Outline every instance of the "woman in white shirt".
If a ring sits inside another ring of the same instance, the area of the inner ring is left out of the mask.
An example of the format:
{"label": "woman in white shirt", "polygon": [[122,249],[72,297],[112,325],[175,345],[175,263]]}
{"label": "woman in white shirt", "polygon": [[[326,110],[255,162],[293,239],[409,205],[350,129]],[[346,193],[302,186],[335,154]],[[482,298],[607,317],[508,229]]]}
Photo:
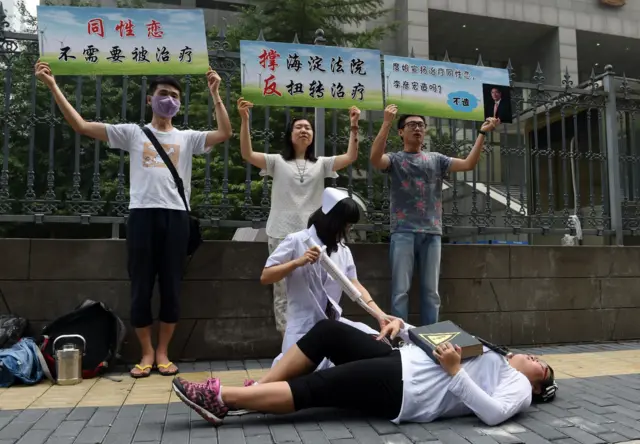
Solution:
{"label": "woman in white shirt", "polygon": [[[379,339],[389,334],[392,339],[399,333],[406,342],[400,349],[394,348],[344,323],[328,320],[319,322],[289,350],[276,366],[271,369],[261,384],[245,387],[222,387],[218,378],[211,378],[203,383],[194,383],[175,377],[173,384],[174,391],[185,403],[212,424],[219,425],[230,409],[242,408],[268,413],[284,414],[309,408],[330,407],[356,410],[366,414],[384,417],[397,424],[404,422],[430,422],[438,418],[474,415],[489,426],[500,424],[529,407],[534,396],[543,401],[553,400],[557,388],[551,367],[534,356],[518,354],[505,356],[485,346],[483,355],[461,362],[460,349],[447,343],[438,346],[435,353],[440,366],[418,347],[410,343],[407,332],[412,326],[406,325],[399,319],[394,319],[382,330]],[[315,372],[315,368],[324,358],[336,363],[335,367]]]}
{"label": "woman in white shirt", "polygon": [[[295,118],[290,121],[285,132],[284,147],[281,154],[267,154],[253,151],[251,141],[249,123],[249,111],[253,104],[240,97],[237,102],[241,118],[240,141],[242,159],[260,169],[261,176],[272,176],[271,207],[266,226],[266,233],[268,237],[268,246],[270,255],[288,234],[305,229],[309,217],[321,204],[321,198],[326,177],[337,178],[336,171],[345,168],[358,159],[358,122],[361,111],[356,107],[350,108],[350,137],[346,154],[331,156],[314,156],[314,130],[310,121],[303,118]],[[284,334],[286,323],[286,289],[283,282],[275,282],[274,287],[274,310],[276,327],[280,333]]]}
{"label": "woman in white shirt", "polygon": [[[334,280],[317,261],[322,247],[326,247],[326,253],[338,268],[354,285],[362,294],[365,301],[383,317],[386,315],[373,300],[368,292],[357,279],[357,271],[350,249],[344,243],[351,225],[357,223],[360,218],[360,211],[356,202],[346,192],[329,187],[322,192],[322,206],[315,211],[308,220],[308,228],[288,235],[278,246],[269,257],[262,272],[261,283],[267,285],[284,280],[286,284],[287,294],[286,328],[283,340],[281,353],[274,361],[274,366],[285,352],[299,340],[318,322],[325,319],[333,319],[353,326],[371,335],[378,336],[379,332],[362,323],[350,321],[341,316],[343,310],[340,305],[343,289],[339,282]],[[328,359],[319,364],[318,369],[328,368],[333,365]],[[307,246],[307,242],[311,242],[312,247]]]}

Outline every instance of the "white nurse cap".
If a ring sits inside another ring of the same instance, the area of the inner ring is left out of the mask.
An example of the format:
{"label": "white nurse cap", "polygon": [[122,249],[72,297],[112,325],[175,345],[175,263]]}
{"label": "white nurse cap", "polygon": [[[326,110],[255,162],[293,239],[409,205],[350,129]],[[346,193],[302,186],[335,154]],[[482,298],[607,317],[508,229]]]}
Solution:
{"label": "white nurse cap", "polygon": [[349,197],[348,193],[344,191],[335,188],[329,187],[323,191],[322,202],[322,211],[324,214],[328,214],[338,202],[344,199]]}

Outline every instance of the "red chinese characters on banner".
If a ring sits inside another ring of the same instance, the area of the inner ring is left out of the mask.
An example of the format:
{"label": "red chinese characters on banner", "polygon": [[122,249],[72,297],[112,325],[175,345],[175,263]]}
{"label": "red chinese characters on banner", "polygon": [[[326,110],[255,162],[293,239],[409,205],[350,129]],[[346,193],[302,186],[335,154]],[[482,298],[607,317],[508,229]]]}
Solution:
{"label": "red chinese characters on banner", "polygon": [[282,93],[277,90],[277,84],[275,75],[271,74],[269,77],[264,80],[265,85],[263,89],[263,96],[274,95],[281,97]]}
{"label": "red chinese characters on banner", "polygon": [[[118,24],[115,27],[115,31],[122,37],[135,37],[135,30],[134,32],[135,25],[131,19],[127,19],[125,20],[120,20]],[[88,21],[87,26],[88,35],[96,34],[104,38],[105,35],[103,19],[97,18]],[[161,23],[153,19],[148,23],[146,25],[149,38],[162,38],[164,34]]]}
{"label": "red chinese characters on banner", "polygon": [[162,30],[162,26],[161,26],[160,22],[156,21],[157,20],[152,19],[150,23],[146,24],[149,38],[162,38],[164,33]]}
{"label": "red chinese characters on banner", "polygon": [[98,18],[88,20],[87,29],[89,35],[95,34],[98,35],[103,38],[104,38],[105,32],[104,34],[104,29],[103,20]]}
{"label": "red chinese characters on banner", "polygon": [[[279,65],[278,60],[281,56],[276,50],[272,49],[267,50],[263,48],[263,52],[258,57],[258,62],[262,67],[274,72]],[[277,88],[276,76],[272,74],[264,80],[263,96],[274,95],[281,97],[282,93]]]}
{"label": "red chinese characters on banner", "polygon": [[135,36],[134,31],[134,25],[130,18],[126,21],[122,20],[115,26],[115,31],[119,33],[121,38],[126,37],[133,37]]}
{"label": "red chinese characters on banner", "polygon": [[279,65],[276,61],[282,56],[276,51],[272,49],[268,51],[264,49],[262,53],[259,57],[259,61],[260,65],[264,68],[268,68],[269,70],[274,71]]}
{"label": "red chinese characters on banner", "polygon": [[[115,32],[119,34],[121,38],[130,37],[136,37],[135,32],[135,23],[130,19],[121,19],[115,26]],[[87,31],[89,35],[98,35],[103,39],[105,36],[104,20],[100,18],[95,18],[87,21]],[[163,38],[164,34],[161,23],[153,19],[148,23],[146,23],[148,38]]]}

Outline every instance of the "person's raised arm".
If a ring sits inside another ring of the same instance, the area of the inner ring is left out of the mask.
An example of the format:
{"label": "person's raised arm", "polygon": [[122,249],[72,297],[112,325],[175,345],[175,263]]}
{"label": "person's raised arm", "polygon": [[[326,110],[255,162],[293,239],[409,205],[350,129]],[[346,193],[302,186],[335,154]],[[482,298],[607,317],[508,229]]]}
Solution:
{"label": "person's raised arm", "polygon": [[301,257],[281,263],[277,265],[270,265],[270,263],[274,263],[274,257],[279,255],[278,249],[282,244],[282,242],[274,252],[267,263],[267,266],[263,269],[260,281],[262,285],[267,285],[275,283],[285,278],[295,270],[309,263],[315,263],[320,256],[320,251],[318,247],[313,247],[307,250]]}
{"label": "person's raised arm", "polygon": [[58,86],[52,73],[48,63],[42,62],[39,59],[35,66],[35,75],[41,81],[50,89],[54,99],[65,119],[76,133],[106,142],[108,142],[108,138],[105,124],[97,122],[87,122],[82,117],[68,101]]}
{"label": "person's raised arm", "polygon": [[267,169],[267,164],[265,153],[258,153],[253,151],[252,147],[249,124],[249,109],[253,107],[253,104],[242,97],[240,97],[237,102],[239,114],[241,118],[240,141],[241,155],[244,160],[254,166],[261,169]]}
{"label": "person's raised arm", "polygon": [[397,105],[389,104],[384,111],[384,118],[383,123],[371,147],[370,160],[373,167],[383,171],[390,167],[390,157],[384,153],[386,144],[393,122],[397,113]]}
{"label": "person's raised arm", "polygon": [[232,135],[232,128],[228,113],[219,93],[219,86],[221,82],[221,78],[217,73],[210,68],[207,74],[208,87],[214,103],[215,114],[218,126],[217,130],[207,132],[205,143],[205,147],[210,147],[228,140]]}
{"label": "person's raised arm", "polygon": [[436,347],[434,354],[444,369],[452,378],[449,387],[449,391],[459,398],[481,421],[490,426],[495,426],[507,420],[530,405],[532,396],[532,386],[525,377],[510,379],[507,383],[503,382],[496,389],[491,396],[478,386],[461,366],[461,349],[447,342]]}
{"label": "person's raised arm", "polygon": [[461,172],[473,170],[477,164],[480,158],[484,144],[485,138],[485,134],[494,130],[496,126],[500,123],[499,119],[492,118],[488,118],[481,127],[480,132],[472,149],[465,159],[457,158],[452,158],[450,169],[451,172]]}
{"label": "person's raised arm", "polygon": [[358,136],[358,123],[361,112],[357,107],[353,106],[350,109],[350,137],[347,152],[344,154],[336,156],[333,165],[333,171],[337,171],[347,167],[356,161],[358,157],[358,147],[359,143]]}

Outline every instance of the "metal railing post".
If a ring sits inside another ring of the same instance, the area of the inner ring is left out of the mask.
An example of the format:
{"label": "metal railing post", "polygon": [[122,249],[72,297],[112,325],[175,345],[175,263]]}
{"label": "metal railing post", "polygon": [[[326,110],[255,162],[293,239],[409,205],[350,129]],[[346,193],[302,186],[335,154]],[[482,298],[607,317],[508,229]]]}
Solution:
{"label": "metal railing post", "polygon": [[617,109],[616,102],[616,93],[614,83],[615,74],[611,65],[605,66],[605,74],[603,77],[603,86],[607,96],[607,101],[605,111],[605,124],[606,136],[607,168],[609,195],[609,203],[611,222],[611,227],[615,234],[615,245],[623,246],[623,237],[621,203],[620,161],[618,141]]}
{"label": "metal railing post", "polygon": [[[315,133],[315,146],[314,148],[316,156],[325,156],[325,108],[317,108],[316,106],[315,111],[314,123]],[[324,31],[321,29],[317,29],[314,41],[314,45],[326,45],[326,40],[324,36]]]}

